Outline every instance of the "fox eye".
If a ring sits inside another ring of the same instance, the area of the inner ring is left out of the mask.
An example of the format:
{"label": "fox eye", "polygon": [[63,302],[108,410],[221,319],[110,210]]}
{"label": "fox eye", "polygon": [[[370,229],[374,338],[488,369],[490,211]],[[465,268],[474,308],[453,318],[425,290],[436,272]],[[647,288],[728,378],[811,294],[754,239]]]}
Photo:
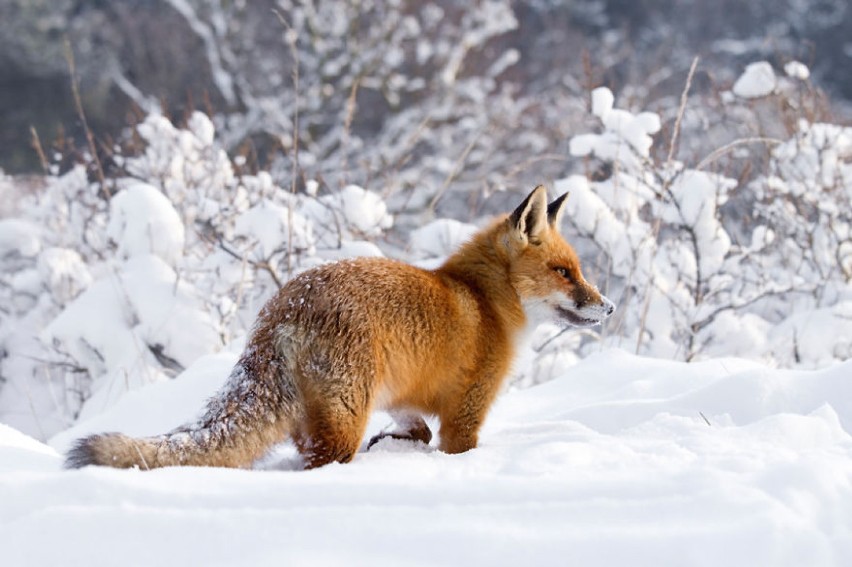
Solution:
{"label": "fox eye", "polygon": [[570,274],[568,269],[563,267],[555,267],[554,269],[558,274],[564,278],[569,280],[571,279]]}

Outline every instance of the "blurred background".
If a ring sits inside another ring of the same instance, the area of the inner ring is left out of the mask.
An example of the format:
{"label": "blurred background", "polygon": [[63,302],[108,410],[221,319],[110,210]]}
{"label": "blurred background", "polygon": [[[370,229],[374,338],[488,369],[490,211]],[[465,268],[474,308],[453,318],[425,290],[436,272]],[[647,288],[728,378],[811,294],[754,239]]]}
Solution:
{"label": "blurred background", "polygon": [[[359,143],[417,145],[405,158],[419,163],[418,173],[440,170],[435,184],[443,184],[452,165],[425,162],[437,147],[447,160],[460,153],[471,154],[455,176],[460,182],[499,187],[524,167],[522,158],[505,157],[513,150],[557,155],[588,113],[583,104],[592,88],[604,84],[620,95],[621,106],[671,113],[684,86],[687,71],[695,55],[702,58],[692,86],[692,96],[708,95],[729,87],[748,62],[765,59],[779,66],[794,58],[811,67],[811,81],[826,93],[834,121],[847,121],[852,111],[852,8],[847,0],[575,0],[502,0],[418,2],[391,1],[199,0],[1,0],[0,5],[0,167],[10,174],[42,171],[32,144],[32,127],[44,146],[69,151],[72,144],[81,145],[83,131],[71,90],[69,48],[76,67],[82,104],[90,125],[104,151],[145,114],[158,107],[179,121],[195,108],[215,116],[221,143],[261,168],[287,152],[297,91],[300,98],[303,165],[313,177],[336,178],[344,161],[353,181],[363,183],[371,175],[386,175],[401,155],[376,156],[358,149]],[[557,177],[566,171],[565,161],[542,159],[536,163],[537,174]],[[300,90],[295,91],[293,72],[298,58]],[[436,135],[417,135],[426,123]]]}

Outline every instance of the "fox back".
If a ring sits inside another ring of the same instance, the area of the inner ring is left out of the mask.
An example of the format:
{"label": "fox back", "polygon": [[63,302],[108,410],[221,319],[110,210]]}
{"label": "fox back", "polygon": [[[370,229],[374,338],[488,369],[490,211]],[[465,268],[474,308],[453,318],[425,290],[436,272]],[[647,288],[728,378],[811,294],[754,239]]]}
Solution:
{"label": "fox back", "polygon": [[90,464],[147,468],[176,465],[248,467],[278,442],[291,438],[309,468],[336,461],[349,462],[360,448],[369,415],[375,409],[388,410],[398,427],[373,438],[368,446],[387,436],[429,443],[433,435],[422,416],[436,416],[440,421],[440,449],[453,454],[476,447],[480,427],[512,365],[524,329],[545,321],[577,327],[599,324],[615,307],[582,277],[578,257],[558,231],[565,195],[548,205],[544,187],[537,187],[512,214],[494,220],[436,270],[425,270],[388,259],[363,258],[328,264],[306,271],[286,284],[261,310],[245,349],[223,390],[209,402],[201,419],[158,437],[135,439],[118,434],[96,435],[80,440],[69,454],[67,464],[74,467]]}

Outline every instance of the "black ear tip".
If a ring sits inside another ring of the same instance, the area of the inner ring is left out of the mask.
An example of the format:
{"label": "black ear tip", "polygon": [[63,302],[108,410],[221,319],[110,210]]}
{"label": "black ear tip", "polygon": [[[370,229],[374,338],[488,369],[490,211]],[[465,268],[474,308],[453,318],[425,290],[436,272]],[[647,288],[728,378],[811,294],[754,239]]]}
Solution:
{"label": "black ear tip", "polygon": [[566,200],[570,193],[570,191],[567,191],[555,199],[554,200],[551,204],[551,206],[562,203],[562,202]]}
{"label": "black ear tip", "polygon": [[563,206],[570,192],[565,192],[548,205],[548,219],[551,225],[554,225],[558,223],[560,219]]}
{"label": "black ear tip", "polygon": [[[512,222],[516,224],[520,221],[524,213],[527,212],[531,202],[538,203],[541,199],[541,191],[545,190],[543,185],[538,185],[529,193],[511,215]],[[544,200],[546,203],[546,193]]]}

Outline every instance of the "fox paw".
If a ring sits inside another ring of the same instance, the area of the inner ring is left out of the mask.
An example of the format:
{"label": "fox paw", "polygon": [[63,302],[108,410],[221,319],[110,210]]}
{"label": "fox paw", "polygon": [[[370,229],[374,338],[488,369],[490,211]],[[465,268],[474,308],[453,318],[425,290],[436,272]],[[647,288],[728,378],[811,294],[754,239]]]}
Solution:
{"label": "fox paw", "polygon": [[372,437],[367,446],[367,450],[384,438],[390,438],[415,442],[421,442],[427,445],[429,444],[432,438],[432,432],[425,424],[422,428],[418,428],[414,430],[400,432],[396,431],[382,432]]}

